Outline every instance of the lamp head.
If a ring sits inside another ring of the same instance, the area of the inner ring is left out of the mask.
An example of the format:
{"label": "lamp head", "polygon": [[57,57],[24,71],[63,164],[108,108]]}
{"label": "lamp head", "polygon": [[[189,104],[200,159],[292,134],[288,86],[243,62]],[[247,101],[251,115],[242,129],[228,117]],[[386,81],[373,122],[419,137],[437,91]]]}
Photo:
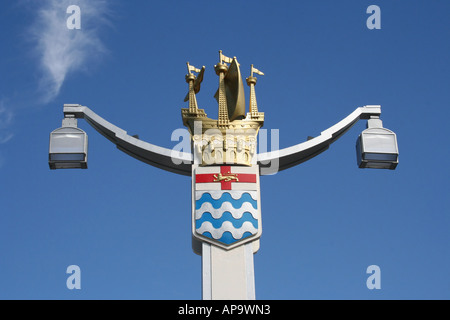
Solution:
{"label": "lamp head", "polygon": [[359,168],[389,169],[394,170],[398,164],[398,154],[399,156],[396,134],[392,131],[382,127],[382,123],[380,119],[369,119],[368,122],[367,129],[363,131],[357,140],[356,146],[357,156],[357,160]]}
{"label": "lamp head", "polygon": [[49,152],[49,165],[50,169],[70,169],[74,168],[87,169],[87,156],[88,138],[86,133],[77,127],[77,119],[69,117],[63,120],[62,127],[57,129],[50,133]]}

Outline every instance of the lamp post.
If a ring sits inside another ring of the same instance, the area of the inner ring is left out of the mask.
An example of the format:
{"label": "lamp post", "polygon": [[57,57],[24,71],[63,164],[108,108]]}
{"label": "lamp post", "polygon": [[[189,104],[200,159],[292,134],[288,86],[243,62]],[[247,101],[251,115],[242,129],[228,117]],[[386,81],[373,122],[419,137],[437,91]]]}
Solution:
{"label": "lamp post", "polygon": [[182,109],[182,118],[191,135],[192,152],[178,152],[140,140],[102,118],[85,106],[69,104],[64,105],[64,115],[63,126],[50,134],[49,165],[51,169],[87,168],[87,136],[77,125],[77,119],[85,119],[91,126],[116,145],[118,149],[150,165],[181,175],[192,176],[192,251],[202,256],[202,299],[255,299],[255,288],[253,256],[259,249],[259,239],[262,233],[259,184],[259,175],[269,175],[289,168],[311,159],[324,151],[360,120],[368,120],[368,128],[362,132],[357,142],[357,160],[360,168],[395,169],[398,163],[398,147],[395,133],[383,127],[380,119],[381,107],[377,105],[360,106],[342,120],[324,131],[318,136],[288,148],[256,154],[256,136],[264,121],[264,113],[258,111],[255,92],[256,79],[252,73],[264,74],[251,65],[251,75],[247,80],[250,90],[250,112],[245,115],[243,85],[237,60],[225,57],[220,50],[220,62],[215,68],[219,81],[219,88],[216,94],[219,106],[219,119],[209,119],[203,109],[198,109],[196,95],[199,91],[205,67],[198,69],[188,64],[188,74],[185,79],[190,88],[185,100],[189,102],[189,108]]}

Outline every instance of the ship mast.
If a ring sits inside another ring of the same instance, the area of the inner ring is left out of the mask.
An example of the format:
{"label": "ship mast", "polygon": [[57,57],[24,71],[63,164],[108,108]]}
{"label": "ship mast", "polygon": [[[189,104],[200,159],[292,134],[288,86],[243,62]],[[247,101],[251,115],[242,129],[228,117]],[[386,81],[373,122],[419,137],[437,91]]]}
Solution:
{"label": "ship mast", "polygon": [[196,78],[196,77],[192,72],[192,71],[199,72],[201,71],[192,66],[187,62],[188,73],[185,78],[187,83],[189,84],[189,90],[188,94],[189,104],[189,113],[196,114],[198,113],[198,107],[195,93],[194,88],[194,82]]}
{"label": "ship mast", "polygon": [[252,63],[251,68],[250,75],[246,80],[247,83],[250,88],[249,112],[250,118],[253,119],[263,119],[263,113],[258,112],[257,102],[256,98],[255,87],[257,80],[257,78],[253,76],[253,73],[256,73],[260,75],[264,75],[264,73],[255,68],[254,67]]}
{"label": "ship mast", "polygon": [[227,103],[224,78],[226,73],[228,69],[227,65],[223,62],[224,58],[229,58],[223,56],[221,49],[219,52],[219,60],[220,60],[218,64],[214,66],[216,73],[219,77],[218,101],[219,105],[218,124],[219,127],[224,127],[228,126],[229,122]]}

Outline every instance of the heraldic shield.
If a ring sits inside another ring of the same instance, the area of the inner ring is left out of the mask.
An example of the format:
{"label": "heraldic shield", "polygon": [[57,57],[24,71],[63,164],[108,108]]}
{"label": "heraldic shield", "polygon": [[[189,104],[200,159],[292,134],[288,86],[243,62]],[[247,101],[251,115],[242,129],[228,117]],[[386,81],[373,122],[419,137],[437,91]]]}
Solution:
{"label": "heraldic shield", "polygon": [[211,243],[226,249],[230,249],[248,242],[254,241],[260,237],[262,230],[261,225],[260,202],[259,175],[258,166],[247,167],[239,166],[213,166],[209,167],[198,167],[194,169],[193,188],[192,228],[194,237],[201,241]]}

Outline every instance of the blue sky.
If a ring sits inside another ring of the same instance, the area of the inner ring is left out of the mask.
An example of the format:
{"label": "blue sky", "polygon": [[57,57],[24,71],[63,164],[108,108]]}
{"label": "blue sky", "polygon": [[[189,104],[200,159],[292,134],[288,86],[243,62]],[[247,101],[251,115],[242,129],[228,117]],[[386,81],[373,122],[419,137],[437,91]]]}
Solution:
{"label": "blue sky", "polygon": [[[84,104],[110,122],[148,142],[171,149],[177,142],[171,141],[172,131],[182,127],[180,111],[187,88],[184,78],[187,62],[207,68],[197,103],[213,118],[217,118],[217,104],[213,97],[219,81],[212,68],[218,62],[218,50],[238,58],[245,77],[251,63],[265,73],[256,86],[258,108],[265,113],[265,129],[279,129],[281,148],[297,144],[337,123],[359,106],[381,104],[383,125],[397,133],[401,160],[395,171],[357,169],[354,143],[366,124],[361,120],[327,151],[305,163],[274,175],[261,178],[262,222],[261,250],[255,255],[256,299],[450,299],[450,216],[448,151],[450,84],[450,2],[446,1],[188,1],[76,1],[22,1],[1,1],[0,12],[0,299],[201,299],[201,258],[191,251],[190,178],[156,169],[124,154],[81,119],[78,124],[89,136],[89,170],[50,171],[47,161],[49,133],[61,125],[63,103]],[[72,4],[81,6],[82,30],[67,30],[65,9]],[[81,267],[81,290],[68,290],[66,269],[70,264]],[[368,30],[366,8],[374,4],[381,8],[381,29]],[[366,267],[377,264],[381,271],[381,289],[368,290]]]}

